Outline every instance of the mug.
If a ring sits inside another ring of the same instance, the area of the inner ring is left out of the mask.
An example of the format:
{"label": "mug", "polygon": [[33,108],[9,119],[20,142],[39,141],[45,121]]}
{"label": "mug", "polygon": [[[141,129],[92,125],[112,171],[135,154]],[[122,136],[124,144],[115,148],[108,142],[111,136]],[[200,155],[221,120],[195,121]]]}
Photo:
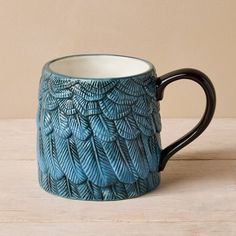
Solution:
{"label": "mug", "polygon": [[[195,139],[206,129],[212,118],[215,110],[216,98],[214,87],[208,77],[203,73],[195,69],[180,69],[158,77],[154,65],[145,60],[128,56],[108,54],[84,54],[64,57],[53,60],[47,63],[43,68],[39,91],[39,104],[37,114],[37,149],[38,177],[40,186],[49,193],[72,199],[91,200],[121,200],[140,196],[155,189],[160,184],[160,173],[165,167],[167,162],[171,156]],[[203,89],[206,96],[206,107],[204,115],[198,124],[187,134],[165,148],[161,147],[160,133],[161,129],[161,122],[159,110],[159,102],[163,97],[164,90],[168,84],[180,79],[187,79],[197,82]]]}

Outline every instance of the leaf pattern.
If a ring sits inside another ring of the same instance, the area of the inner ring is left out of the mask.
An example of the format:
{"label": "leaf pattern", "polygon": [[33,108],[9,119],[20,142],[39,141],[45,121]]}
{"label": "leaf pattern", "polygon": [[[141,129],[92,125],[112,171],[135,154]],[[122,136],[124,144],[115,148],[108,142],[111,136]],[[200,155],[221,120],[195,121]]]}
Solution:
{"label": "leaf pattern", "polygon": [[47,191],[67,198],[93,200],[115,200],[136,197],[154,189],[159,183],[159,174],[158,170],[161,150],[160,135],[161,127],[159,109],[159,104],[156,100],[155,96],[156,91],[155,87],[156,81],[155,71],[153,70],[141,75],[123,79],[97,80],[82,80],[51,74],[45,67],[40,81],[39,98],[39,105],[37,115],[37,156],[39,171],[39,183]]}

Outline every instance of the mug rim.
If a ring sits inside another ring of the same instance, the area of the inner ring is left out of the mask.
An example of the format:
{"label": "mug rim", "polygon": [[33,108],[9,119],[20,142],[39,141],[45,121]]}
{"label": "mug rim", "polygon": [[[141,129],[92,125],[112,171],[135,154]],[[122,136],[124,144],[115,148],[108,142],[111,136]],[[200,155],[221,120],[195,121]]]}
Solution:
{"label": "mug rim", "polygon": [[[107,80],[126,79],[130,78],[143,76],[149,74],[149,73],[152,74],[156,72],[156,70],[153,64],[149,61],[145,59],[137,57],[125,55],[118,54],[102,53],[88,53],[83,54],[73,54],[56,58],[49,61],[44,65],[43,70],[45,70],[50,73],[58,76],[62,78],[67,78],[83,80],[98,80],[103,81]],[[147,64],[149,67],[146,71],[139,73],[134,74],[125,76],[120,76],[102,77],[94,77],[72,76],[65,73],[56,72],[56,71],[50,68],[50,65],[55,62],[58,61],[69,58],[77,57],[81,57],[83,56],[103,56],[122,57],[131,59],[135,59],[143,62]]]}

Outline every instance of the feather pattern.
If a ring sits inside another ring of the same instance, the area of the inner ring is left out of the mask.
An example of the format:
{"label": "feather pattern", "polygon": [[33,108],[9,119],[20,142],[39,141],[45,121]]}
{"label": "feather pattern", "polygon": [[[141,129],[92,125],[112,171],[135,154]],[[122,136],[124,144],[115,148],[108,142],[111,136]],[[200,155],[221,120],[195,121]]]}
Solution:
{"label": "feather pattern", "polygon": [[138,196],[140,195],[139,192],[139,186],[135,183],[137,182],[133,183],[125,184],[125,188],[129,198],[133,198]]}
{"label": "feather pattern", "polygon": [[136,96],[133,96],[124,92],[120,91],[118,88],[114,88],[112,92],[113,93],[109,93],[108,92],[107,97],[115,103],[119,104],[130,105],[134,104],[136,102],[137,98]]}
{"label": "feather pattern", "polygon": [[[152,136],[148,138],[148,145],[151,155],[152,155],[152,159],[149,160],[150,164],[151,165],[153,166],[153,170],[151,171],[156,171],[158,169],[161,156],[161,144],[159,143],[160,135],[158,134],[153,136]],[[156,169],[154,168],[156,165]],[[155,163],[150,163],[153,162]]]}
{"label": "feather pattern", "polygon": [[121,137],[125,138],[126,139],[134,139],[138,136],[140,132],[132,115],[133,114],[130,114],[128,115],[122,119],[116,120],[114,122],[116,126],[117,131]]}
{"label": "feather pattern", "polygon": [[152,114],[151,98],[147,96],[140,96],[137,101],[136,105],[134,106],[133,107],[133,111],[138,114],[145,116],[150,116],[151,112]]}
{"label": "feather pattern", "polygon": [[64,177],[58,181],[57,182],[57,188],[58,192],[61,196],[69,198],[71,194],[71,193],[68,180],[66,177]]}
{"label": "feather pattern", "polygon": [[142,133],[148,136],[150,136],[154,135],[155,131],[154,132],[153,127],[151,117],[145,116],[134,114],[133,114],[137,125],[141,132]]}
{"label": "feather pattern", "polygon": [[122,182],[117,181],[117,182],[114,186],[114,190],[113,190],[116,197],[116,199],[125,199],[127,196],[127,194],[124,184],[122,184]]}
{"label": "feather pattern", "polygon": [[144,88],[153,81],[153,76],[147,75],[148,76],[144,75],[140,75],[142,76],[133,77],[133,79],[135,82],[136,83],[142,86],[144,86]]}
{"label": "feather pattern", "polygon": [[88,181],[84,182],[82,184],[78,185],[78,191],[80,194],[81,199],[89,200],[93,200],[94,198],[93,192],[92,192],[90,187],[88,186],[90,185]]}
{"label": "feather pattern", "polygon": [[95,199],[99,200],[103,200],[102,188],[101,187],[96,185],[92,183],[91,182],[92,191],[93,189],[93,194],[95,198]]}
{"label": "feather pattern", "polygon": [[100,106],[99,105],[97,101],[88,101],[83,98],[79,96],[77,96],[73,98],[74,104],[79,113],[85,116],[100,114],[101,112]]}
{"label": "feather pattern", "polygon": [[48,135],[42,135],[43,145],[44,151],[44,155],[49,171],[51,176],[55,179],[59,179],[63,177],[64,175],[64,173],[62,171],[58,162],[58,157],[56,154],[55,140],[54,139],[52,135],[52,134]]}
{"label": "feather pattern", "polygon": [[73,140],[72,137],[68,139],[64,139],[64,138],[57,135],[56,134],[55,139],[57,150],[57,156],[60,167],[64,173],[72,182],[77,183],[81,183],[87,179],[87,177],[84,172],[82,168],[80,163],[81,161],[79,155],[78,157],[77,149]]}
{"label": "feather pattern", "polygon": [[130,113],[130,109],[131,110],[129,105],[122,105],[115,103],[111,100],[106,97],[103,100],[99,101],[99,103],[103,113],[107,118],[112,120],[119,119],[125,116]]}
{"label": "feather pattern", "polygon": [[82,86],[79,83],[77,84],[73,87],[75,97],[76,96],[84,98],[87,101],[97,101],[103,99],[104,96],[105,98],[105,94],[99,93],[100,94],[94,93],[90,92],[92,91],[87,90]]}
{"label": "feather pattern", "polygon": [[87,81],[83,80],[80,81],[81,86],[83,86],[84,87],[86,91],[90,91],[92,93],[99,94],[103,94],[107,92],[113,88],[116,85],[117,81],[108,80],[104,80],[102,83],[98,80],[94,80],[88,83]]}
{"label": "feather pattern", "polygon": [[161,119],[159,111],[160,107],[159,109],[159,103],[155,102],[157,103],[152,102],[153,111],[151,115],[151,118],[153,123],[153,127],[155,131],[155,132],[160,133],[161,129]]}
{"label": "feather pattern", "polygon": [[[44,110],[45,111],[41,112],[42,119],[40,119],[42,123],[41,124],[41,129],[42,133],[46,134],[44,135],[48,135],[53,131],[53,127],[51,115],[49,112],[50,111]],[[40,114],[39,115],[40,117]]]}
{"label": "feather pattern", "polygon": [[74,80],[72,80],[68,78],[62,78],[59,76],[52,74],[49,81],[49,86],[52,91],[56,92],[62,90],[71,88],[75,83],[76,85],[76,81]]}
{"label": "feather pattern", "polygon": [[126,147],[124,147],[124,144],[119,140],[114,141],[116,142],[104,142],[103,144],[104,150],[109,161],[117,177],[121,182],[126,183],[131,183],[136,181],[138,177],[138,176],[130,158]]}
{"label": "feather pattern", "polygon": [[88,179],[94,183],[95,184],[101,186],[105,186],[110,185],[115,183],[117,179],[115,174],[104,152],[103,148],[99,142],[92,136],[91,138],[85,141],[77,140],[78,151],[79,153],[81,164],[85,173],[88,177]]}
{"label": "feather pattern", "polygon": [[123,82],[119,83],[118,82],[117,88],[123,92],[124,92],[131,95],[136,96],[140,96],[145,94],[145,90],[144,90],[143,86],[137,83],[135,83],[135,81],[131,79],[127,80],[123,80]]}
{"label": "feather pattern", "polygon": [[73,116],[70,116],[69,119],[69,126],[71,131],[73,135],[76,139],[85,140],[91,135],[92,131],[92,130],[89,125],[89,121],[88,118],[82,115],[75,114],[77,115]]}
{"label": "feather pattern", "polygon": [[127,148],[133,164],[137,172],[139,177],[144,178],[142,179],[146,178],[149,172],[149,169],[146,157],[145,156],[144,148],[140,136],[133,140],[126,140],[126,142]]}
{"label": "feather pattern", "polygon": [[60,109],[64,114],[70,116],[68,115],[73,115],[77,113],[76,109],[74,105],[73,100],[69,99],[66,100],[65,98],[64,100],[60,100],[59,103]]}
{"label": "feather pattern", "polygon": [[50,80],[49,78],[48,84],[49,92],[56,98],[68,98],[72,96],[73,94],[73,93],[70,89],[70,87],[74,85],[75,83],[76,82],[68,79],[60,79],[60,77],[59,76],[51,75]]}
{"label": "feather pattern", "polygon": [[49,173],[43,173],[41,169],[40,168],[39,166],[38,171],[39,175],[38,176],[39,183],[42,188],[46,190],[44,191],[50,192],[49,180],[48,175],[49,177]]}
{"label": "feather pattern", "polygon": [[139,191],[141,195],[147,192],[148,191],[148,187],[147,178],[143,179],[141,177],[138,181],[138,184],[137,185],[139,189]]}
{"label": "feather pattern", "polygon": [[144,87],[147,94],[148,95],[153,98],[154,96],[155,98],[156,92],[156,81],[157,80],[153,79]]}
{"label": "feather pattern", "polygon": [[160,181],[160,177],[158,172],[150,172],[147,178],[143,179],[139,178],[135,183],[129,184],[123,183],[118,181],[113,185],[105,187],[100,187],[93,184],[89,181],[85,181],[80,184],[75,184],[65,177],[61,178],[60,180],[56,180],[51,177],[49,173],[43,173],[39,168],[39,182],[42,188],[51,193],[56,194],[63,197],[75,199],[92,200],[120,200],[139,196],[154,189],[158,185]]}
{"label": "feather pattern", "polygon": [[113,121],[108,119],[104,116],[100,114],[101,115],[91,116],[89,118],[91,128],[93,131],[94,135],[103,141],[113,141],[116,139],[117,135],[116,128],[115,130],[115,125]]}
{"label": "feather pattern", "polygon": [[149,169],[151,171],[156,171],[158,169],[159,161],[159,156],[157,152],[156,153],[156,148],[155,146],[159,144],[153,142],[155,141],[151,138],[153,137],[148,137],[144,135],[141,135],[141,137],[146,158],[147,158]]}
{"label": "feather pattern", "polygon": [[44,155],[44,149],[42,141],[42,136],[40,128],[37,132],[37,159],[39,166],[43,173],[46,173],[48,171],[47,162]]}
{"label": "feather pattern", "polygon": [[68,89],[64,89],[66,90],[61,90],[57,92],[51,91],[49,92],[51,93],[53,97],[58,98],[71,98],[73,96],[73,92]]}
{"label": "feather pattern", "polygon": [[53,110],[57,108],[58,107],[58,103],[56,99],[49,93],[47,93],[47,95],[45,97],[45,102],[44,100],[45,108],[48,110]]}
{"label": "feather pattern", "polygon": [[68,198],[94,200],[102,200],[123,199],[138,196],[152,189],[159,184],[159,177],[158,170],[161,150],[160,135],[161,127],[159,109],[159,104],[156,100],[156,79],[154,71],[124,79],[92,80],[83,80],[66,77],[43,71],[39,93],[39,106],[37,116],[38,135],[37,148],[37,156],[40,175],[39,180],[41,185],[45,190]]}
{"label": "feather pattern", "polygon": [[70,181],[70,191],[72,196],[71,197],[71,198],[76,199],[80,199],[81,197],[80,196],[80,192],[78,190],[77,184],[74,183]]}
{"label": "feather pattern", "polygon": [[115,200],[115,196],[112,188],[108,187],[103,187],[101,188],[102,192],[103,198],[105,200]]}
{"label": "feather pattern", "polygon": [[62,112],[59,109],[58,111],[54,111],[50,114],[52,114],[52,118],[54,123],[54,129],[57,134],[58,135],[66,139],[70,137],[71,133],[71,131],[69,127],[67,116]]}

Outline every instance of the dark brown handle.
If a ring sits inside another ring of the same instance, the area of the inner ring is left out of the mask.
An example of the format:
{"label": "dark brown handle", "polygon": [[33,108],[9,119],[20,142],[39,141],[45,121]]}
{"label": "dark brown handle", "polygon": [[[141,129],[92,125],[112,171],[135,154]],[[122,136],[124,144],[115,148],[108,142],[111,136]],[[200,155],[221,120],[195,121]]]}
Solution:
{"label": "dark brown handle", "polygon": [[206,129],[213,117],[215,109],[216,103],[216,96],[214,86],[210,80],[205,74],[200,71],[193,69],[185,68],[187,69],[182,69],[171,72],[164,75],[158,78],[157,87],[157,99],[162,100],[165,88],[169,84],[177,80],[183,79],[187,79],[192,80],[199,84],[203,89],[205,93],[206,97],[206,106],[205,111],[200,121],[191,131],[162,150],[161,155],[161,160],[159,170],[161,171],[165,168],[166,164],[170,157],[178,151],[187,145],[195,139]]}

